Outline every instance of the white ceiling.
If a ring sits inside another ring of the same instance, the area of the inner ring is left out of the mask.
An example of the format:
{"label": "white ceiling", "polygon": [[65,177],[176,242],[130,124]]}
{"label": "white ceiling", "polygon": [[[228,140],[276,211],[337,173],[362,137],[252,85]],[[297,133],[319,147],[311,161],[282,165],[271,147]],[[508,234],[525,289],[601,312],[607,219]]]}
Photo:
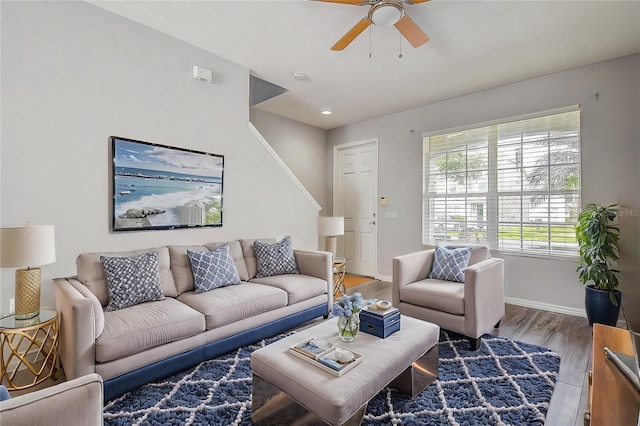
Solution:
{"label": "white ceiling", "polygon": [[[405,6],[406,12],[432,40],[416,50],[403,39],[395,27],[370,27],[342,52],[330,51],[331,46],[357,22],[367,14],[368,6],[356,6],[314,1],[148,1],[91,1],[91,3],[185,41],[249,68],[253,75],[288,89],[287,93],[258,104],[257,108],[321,128],[329,129],[458,96],[596,62],[640,52],[640,0],[626,1],[481,1],[432,0],[426,3]],[[303,72],[309,78],[300,81],[293,78],[293,72]],[[326,108],[333,110],[332,116],[321,115],[320,111]],[[403,57],[398,58],[400,47]]]}

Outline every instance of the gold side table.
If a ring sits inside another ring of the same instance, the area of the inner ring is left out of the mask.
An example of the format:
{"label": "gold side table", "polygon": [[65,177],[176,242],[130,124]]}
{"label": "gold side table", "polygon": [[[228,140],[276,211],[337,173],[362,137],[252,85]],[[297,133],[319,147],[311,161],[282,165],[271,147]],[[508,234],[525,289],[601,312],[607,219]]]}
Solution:
{"label": "gold side table", "polygon": [[346,294],[346,290],[344,282],[345,275],[346,269],[346,259],[342,258],[337,258],[334,260],[333,267],[334,290],[333,294],[334,298],[339,297]]}
{"label": "gold side table", "polygon": [[8,390],[18,390],[37,385],[50,377],[56,380],[59,321],[58,311],[51,309],[40,309],[39,315],[33,318],[22,320],[16,319],[14,314],[0,317],[0,383],[5,384]]}

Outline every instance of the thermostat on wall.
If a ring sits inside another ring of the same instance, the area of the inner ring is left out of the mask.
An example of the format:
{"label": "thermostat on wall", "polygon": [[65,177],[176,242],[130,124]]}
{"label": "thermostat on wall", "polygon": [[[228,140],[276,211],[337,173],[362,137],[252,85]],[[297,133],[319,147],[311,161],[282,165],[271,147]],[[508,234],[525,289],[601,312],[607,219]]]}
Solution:
{"label": "thermostat on wall", "polygon": [[212,83],[213,77],[213,71],[196,65],[194,65],[193,68],[193,78],[197,80],[204,81],[210,83]]}

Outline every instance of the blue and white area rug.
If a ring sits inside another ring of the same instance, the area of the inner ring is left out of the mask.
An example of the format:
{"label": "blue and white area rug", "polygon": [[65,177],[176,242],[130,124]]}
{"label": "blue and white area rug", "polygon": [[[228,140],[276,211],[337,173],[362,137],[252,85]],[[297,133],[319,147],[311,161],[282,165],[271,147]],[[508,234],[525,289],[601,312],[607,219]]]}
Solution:
{"label": "blue and white area rug", "polygon": [[[543,425],[561,362],[559,355],[543,347],[487,335],[483,336],[481,347],[476,351],[468,351],[468,341],[453,334],[441,331],[439,353],[439,378],[413,400],[387,387],[370,401],[362,424],[369,425]],[[229,354],[202,363],[195,367],[161,381],[144,386],[106,403],[104,411],[105,425],[251,425],[251,379],[250,356],[253,351],[283,337],[277,336],[239,349]]]}

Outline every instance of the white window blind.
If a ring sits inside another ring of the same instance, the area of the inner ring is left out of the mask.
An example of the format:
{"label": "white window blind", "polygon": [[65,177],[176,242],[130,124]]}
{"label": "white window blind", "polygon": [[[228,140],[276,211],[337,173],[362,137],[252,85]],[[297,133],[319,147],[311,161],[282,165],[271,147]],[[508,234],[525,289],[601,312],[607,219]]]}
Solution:
{"label": "white window blind", "polygon": [[430,245],[444,241],[459,241],[488,244],[491,248],[507,252],[551,256],[574,256],[577,252],[575,228],[580,206],[580,110],[564,112],[495,124],[459,131],[423,137],[423,244]]}

